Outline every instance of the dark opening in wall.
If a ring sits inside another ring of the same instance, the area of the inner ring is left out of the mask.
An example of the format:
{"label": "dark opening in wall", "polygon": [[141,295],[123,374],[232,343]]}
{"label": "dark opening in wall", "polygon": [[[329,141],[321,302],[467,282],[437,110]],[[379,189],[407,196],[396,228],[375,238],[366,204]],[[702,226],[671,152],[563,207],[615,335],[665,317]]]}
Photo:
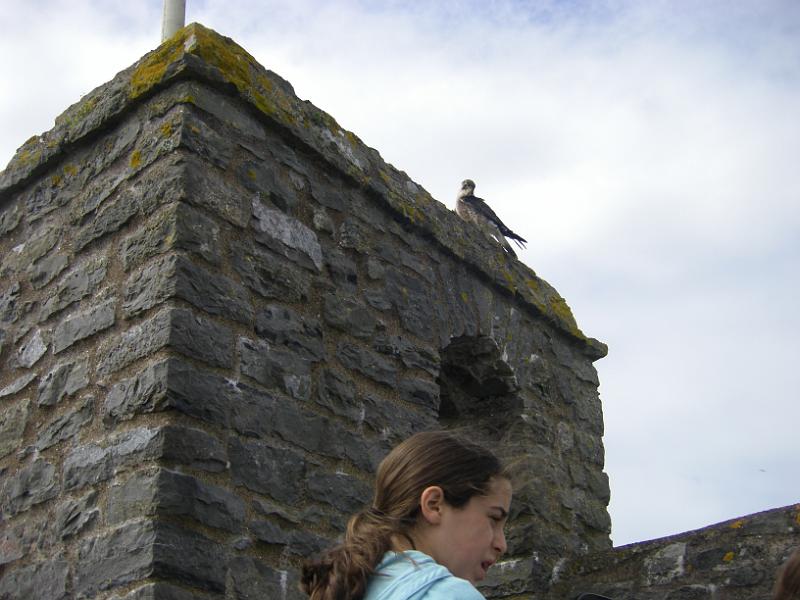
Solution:
{"label": "dark opening in wall", "polygon": [[522,411],[522,401],[517,395],[519,388],[513,371],[503,358],[501,350],[492,338],[485,336],[462,336],[451,340],[450,344],[441,353],[439,421],[445,429],[463,429],[478,435],[487,441],[499,441],[514,419]]}

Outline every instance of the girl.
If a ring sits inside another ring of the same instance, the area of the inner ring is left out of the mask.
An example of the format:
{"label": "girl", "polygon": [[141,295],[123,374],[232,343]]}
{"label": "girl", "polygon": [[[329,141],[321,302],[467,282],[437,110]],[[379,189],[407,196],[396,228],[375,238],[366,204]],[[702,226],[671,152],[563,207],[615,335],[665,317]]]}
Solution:
{"label": "girl", "polygon": [[418,433],[395,448],[381,463],[378,469],[372,506],[351,517],[343,542],[316,560],[308,561],[303,568],[301,587],[314,600],[485,600],[473,585],[484,578],[488,569],[506,550],[504,531],[512,495],[511,485],[498,459],[488,450],[445,431]]}

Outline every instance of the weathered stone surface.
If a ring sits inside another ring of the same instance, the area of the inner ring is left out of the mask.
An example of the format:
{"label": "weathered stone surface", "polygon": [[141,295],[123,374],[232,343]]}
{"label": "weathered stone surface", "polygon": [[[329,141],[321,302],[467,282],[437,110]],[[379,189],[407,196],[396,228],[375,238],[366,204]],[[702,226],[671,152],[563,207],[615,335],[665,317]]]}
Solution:
{"label": "weathered stone surface", "polygon": [[309,472],[307,478],[308,492],[310,497],[319,502],[330,505],[343,514],[352,514],[362,509],[369,504],[372,494],[372,486],[350,475],[341,472],[331,473],[317,470]]}
{"label": "weathered stone surface", "polygon": [[30,413],[30,401],[24,400],[1,408],[0,411],[0,459],[19,448],[21,444]]}
{"label": "weathered stone surface", "polygon": [[182,183],[186,199],[189,203],[204,208],[221,217],[225,220],[240,228],[246,227],[249,223],[251,216],[251,196],[238,187],[227,182],[223,173],[212,167],[207,162],[191,155],[184,160],[185,165],[184,178]]}
{"label": "weathered stone surface", "polygon": [[320,361],[324,356],[323,332],[316,318],[306,317],[287,307],[271,303],[257,314],[255,328],[260,337],[277,346],[283,346],[312,361]]}
{"label": "weathered stone surface", "polygon": [[75,408],[71,408],[42,427],[35,443],[36,450],[41,451],[63,441],[73,439],[84,426],[91,421],[94,401],[93,397],[88,397],[81,400]]}
{"label": "weathered stone surface", "polygon": [[138,325],[133,327],[100,348],[97,370],[99,376],[104,377],[126,366],[132,362],[168,346],[189,357],[196,358],[214,366],[226,367],[231,365],[233,358],[233,335],[229,328],[198,316],[186,309],[166,308]]}
{"label": "weathered stone surface", "polygon": [[63,540],[69,538],[85,531],[92,527],[99,517],[100,511],[97,507],[98,492],[93,490],[80,497],[63,502],[56,508],[54,528],[54,533],[57,539]]}
{"label": "weathered stone surface", "polygon": [[65,269],[70,264],[67,255],[57,253],[44,258],[28,267],[27,271],[29,280],[34,289],[40,289],[47,285]]}
{"label": "weathered stone surface", "polygon": [[136,326],[132,327],[116,338],[101,346],[98,352],[98,360],[96,372],[100,377],[104,377],[126,366],[135,360],[155,352],[169,343],[170,337],[170,321],[173,313],[172,309],[165,309]]}
{"label": "weathered stone surface", "polygon": [[325,369],[322,373],[317,386],[317,393],[314,399],[318,404],[325,407],[335,415],[344,417],[357,423],[363,422],[364,416],[364,404],[356,399],[355,385],[349,380],[343,377],[333,370]]}
{"label": "weathered stone surface", "polygon": [[396,386],[398,371],[398,367],[391,361],[376,353],[364,348],[344,342],[338,344],[337,355],[343,366],[358,372],[375,381],[391,387]]}
{"label": "weathered stone surface", "polygon": [[5,478],[0,489],[0,505],[4,516],[9,517],[29,509],[33,506],[49,500],[57,495],[59,491],[59,486],[55,466],[42,459],[37,459],[14,474]]}
{"label": "weathered stone surface", "polygon": [[240,367],[242,374],[253,379],[267,387],[279,390],[295,398],[302,399],[310,399],[311,387],[311,361],[282,346],[275,346],[263,341],[254,341],[247,338],[239,338]]}
{"label": "weathered stone surface", "polygon": [[252,440],[242,441],[232,438],[228,449],[232,480],[235,485],[243,485],[248,489],[268,496],[285,503],[295,503],[300,497],[305,468],[303,458],[297,453],[286,448],[281,448],[262,442]]}
{"label": "weathered stone surface", "polygon": [[11,252],[7,253],[0,262],[0,276],[7,277],[18,276],[30,265],[40,259],[52,249],[58,241],[60,236],[60,228],[53,225],[46,225],[29,234],[23,242],[12,248]]}
{"label": "weathered stone surface", "polygon": [[68,563],[65,557],[58,556],[53,559],[28,565],[5,573],[0,578],[0,598],[19,599],[27,598],[39,600],[67,600]]}
{"label": "weathered stone surface", "polygon": [[42,358],[47,351],[48,346],[43,338],[41,329],[37,329],[30,337],[20,348],[18,352],[18,361],[19,365],[25,368],[31,368]]}
{"label": "weathered stone surface", "polygon": [[349,431],[336,422],[322,417],[310,411],[301,403],[296,404],[284,399],[279,399],[244,385],[240,385],[241,394],[231,405],[231,425],[243,435],[256,437],[277,436],[287,442],[309,451],[333,458],[347,458],[359,467],[368,470],[374,467],[374,459],[365,440],[355,432]]}
{"label": "weathered stone surface", "polygon": [[67,361],[57,364],[52,370],[42,377],[38,387],[37,404],[41,406],[53,406],[65,398],[72,395],[89,384],[88,364],[86,358],[73,361]]}
{"label": "weathered stone surface", "polygon": [[19,307],[18,302],[21,289],[19,283],[14,282],[0,294],[0,325],[5,324],[12,324],[18,319],[19,313]]}
{"label": "weathered stone surface", "polygon": [[123,268],[127,271],[155,256],[173,249],[184,250],[212,264],[217,264],[221,261],[220,228],[215,221],[189,205],[181,202],[169,206],[155,215],[143,226],[124,239],[121,245],[121,256]]}
{"label": "weathered stone surface", "polygon": [[323,316],[327,324],[360,339],[371,339],[378,325],[378,321],[366,306],[351,297],[347,297],[337,294],[329,294],[324,297]]}
{"label": "weathered stone surface", "polygon": [[1,398],[15,394],[23,390],[37,377],[37,373],[28,373],[16,379],[0,390],[0,398]]}
{"label": "weathered stone surface", "polygon": [[107,445],[89,444],[77,447],[66,456],[64,463],[64,487],[68,490],[77,489],[107,480],[117,472],[163,456],[163,429],[140,427],[109,437]]}
{"label": "weathered stone surface", "polygon": [[231,532],[238,532],[243,526],[245,515],[245,506],[241,499],[224,488],[204,483],[191,476],[160,468],[152,470],[136,472],[122,483],[113,486],[109,492],[108,509],[108,521],[113,524],[144,516],[169,515],[190,518],[202,525]]}
{"label": "weathered stone surface", "polygon": [[194,469],[217,473],[222,472],[228,469],[227,453],[223,442],[201,430],[186,427],[168,426],[164,428],[162,456],[163,460]]}
{"label": "weathered stone surface", "polygon": [[115,313],[116,299],[112,298],[99,305],[83,312],[71,315],[61,322],[56,328],[53,339],[53,353],[58,353],[78,342],[112,326],[115,321]]}
{"label": "weathered stone surface", "polygon": [[12,206],[6,206],[0,213],[0,235],[5,235],[12,232],[20,223],[22,215],[22,211],[19,203]]}
{"label": "weathered stone surface", "polygon": [[217,600],[221,600],[222,596],[208,592],[200,592],[196,590],[189,590],[168,584],[164,583],[149,583],[130,592],[119,595],[115,594],[109,597],[109,600]]}
{"label": "weathered stone surface", "polygon": [[435,382],[431,382],[423,379],[407,377],[400,381],[399,389],[401,399],[418,405],[429,411],[434,415],[438,414],[440,402],[439,387]]}
{"label": "weathered stone surface", "polygon": [[233,267],[241,278],[245,286],[267,299],[279,299],[286,302],[295,303],[307,300],[310,294],[311,282],[311,276],[303,270],[297,270],[284,258],[270,251],[243,243],[239,251],[232,256]]}
{"label": "weathered stone surface", "polygon": [[78,559],[76,567],[75,592],[79,597],[92,597],[101,591],[110,589],[145,578],[153,573],[153,554],[156,541],[156,533],[154,525],[144,520],[127,524],[97,536],[83,540],[78,547]]}
{"label": "weathered stone surface", "polygon": [[332,541],[308,531],[291,527],[284,527],[278,523],[270,520],[253,521],[249,525],[249,529],[257,540],[267,544],[284,546],[282,553],[302,557],[306,557],[316,555],[326,548],[331,546]]}
{"label": "weathered stone surface", "polygon": [[171,358],[147,367],[129,379],[123,380],[112,387],[105,401],[103,410],[105,419],[108,423],[129,419],[138,414],[174,409],[212,424],[227,425],[227,414],[232,401],[238,394],[237,388],[226,379],[212,374],[199,371],[190,365],[178,359]]}
{"label": "weathered stone surface", "polygon": [[155,260],[130,276],[126,284],[123,305],[123,313],[128,318],[174,297],[183,299],[211,315],[218,315],[249,324],[253,317],[253,311],[244,288],[226,277],[212,273],[190,262],[187,258],[172,254]]}
{"label": "weathered stone surface", "polygon": [[334,284],[343,291],[356,292],[359,280],[358,275],[358,268],[356,262],[336,247],[325,250],[324,259],[326,270]]}
{"label": "weathered stone surface", "polygon": [[267,598],[279,598],[283,600],[301,600],[305,597],[297,588],[298,575],[290,571],[273,568],[254,558],[246,556],[240,556],[231,560],[229,568],[232,585],[232,597],[236,600],[247,600],[260,597]]}
{"label": "weathered stone surface", "polygon": [[295,219],[278,210],[271,209],[258,199],[254,199],[252,203],[252,226],[256,232],[256,240],[278,253],[306,268],[314,268],[318,271],[322,269],[322,250],[317,237],[314,231]]}
{"label": "weathered stone surface", "polygon": [[407,337],[388,335],[378,335],[373,337],[373,348],[383,354],[398,357],[406,368],[413,369],[420,369],[435,377],[439,376],[441,359],[438,352],[431,348],[414,344]]}
{"label": "weathered stone surface", "polygon": [[78,300],[95,291],[100,283],[104,280],[107,273],[107,260],[103,257],[88,259],[77,265],[60,280],[51,296],[43,303],[39,316],[39,321],[44,321],[57,312],[62,310]]}

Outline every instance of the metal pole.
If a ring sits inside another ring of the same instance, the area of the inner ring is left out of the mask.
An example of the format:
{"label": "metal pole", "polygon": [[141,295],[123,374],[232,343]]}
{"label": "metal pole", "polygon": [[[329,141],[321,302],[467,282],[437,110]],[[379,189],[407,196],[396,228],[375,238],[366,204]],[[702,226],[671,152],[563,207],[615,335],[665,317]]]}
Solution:
{"label": "metal pole", "polygon": [[162,43],[166,40],[171,37],[180,29],[185,25],[185,10],[186,0],[164,0],[163,9],[162,32]]}

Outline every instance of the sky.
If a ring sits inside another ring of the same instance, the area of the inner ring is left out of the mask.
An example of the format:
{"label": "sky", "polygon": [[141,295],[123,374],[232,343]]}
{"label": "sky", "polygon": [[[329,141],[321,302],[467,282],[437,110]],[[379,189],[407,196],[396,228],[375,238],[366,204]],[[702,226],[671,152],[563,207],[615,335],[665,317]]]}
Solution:
{"label": "sky", "polygon": [[[605,422],[606,469],[611,485],[612,540],[617,545],[683,532],[758,511],[800,502],[799,454],[800,310],[800,3],[796,0],[564,0],[320,1],[187,0],[187,22],[199,22],[237,41],[262,64],[291,82],[299,96],[319,106],[451,209],[461,181],[468,177],[505,222],[530,242],[519,258],[566,297],[584,333],[609,344],[609,355],[597,363]],[[25,139],[51,129],[56,115],[160,44],[162,0],[0,0],[0,165],[5,166]]]}

